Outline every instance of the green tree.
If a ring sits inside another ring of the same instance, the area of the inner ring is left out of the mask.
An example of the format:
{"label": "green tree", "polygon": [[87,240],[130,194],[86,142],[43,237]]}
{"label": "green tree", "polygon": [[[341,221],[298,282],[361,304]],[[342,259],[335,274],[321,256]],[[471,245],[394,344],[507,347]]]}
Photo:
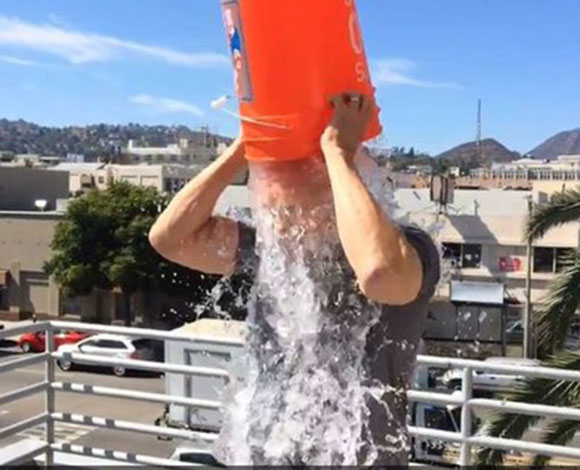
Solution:
{"label": "green tree", "polygon": [[216,278],[208,277],[166,261],[151,248],[148,239],[149,229],[168,202],[167,198],[155,189],[139,187],[125,183],[116,183],[106,190],[91,192],[71,202],[63,221],[58,224],[52,244],[53,256],[45,265],[46,272],[55,276],[56,280],[73,296],[87,295],[95,289],[109,290],[117,287],[121,290],[125,304],[126,324],[131,325],[130,298],[136,292],[163,292],[172,296],[184,296],[192,301],[196,300],[216,283]]}
{"label": "green tree", "polygon": [[[580,306],[580,250],[576,250],[564,260],[565,268],[551,284],[547,295],[537,313],[538,352],[545,366],[565,369],[580,370],[580,354],[562,350],[574,317]],[[575,189],[554,194],[549,203],[543,206],[536,206],[527,223],[526,236],[527,240],[534,241],[542,237],[551,229],[567,223],[580,221],[580,190]],[[506,400],[529,403],[580,408],[580,383],[537,378],[527,380],[520,389],[504,396]],[[488,435],[510,439],[520,439],[527,430],[539,421],[541,417],[500,413],[490,420],[483,429]],[[558,420],[551,423],[542,437],[543,443],[566,446],[580,429],[580,422],[571,420]],[[478,453],[478,463],[483,466],[502,466],[504,451],[485,449]],[[546,466],[550,461],[550,457],[537,455],[532,465],[540,467]]]}

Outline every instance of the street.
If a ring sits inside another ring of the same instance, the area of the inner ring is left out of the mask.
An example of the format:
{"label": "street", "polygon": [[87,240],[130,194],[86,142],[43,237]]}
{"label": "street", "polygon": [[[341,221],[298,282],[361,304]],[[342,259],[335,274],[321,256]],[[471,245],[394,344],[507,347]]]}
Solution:
{"label": "street", "polygon": [[[56,423],[56,438],[58,442],[71,443],[93,447],[116,450],[165,458],[171,455],[173,447],[172,442],[162,441],[153,436],[102,429],[96,429],[89,426],[63,423]],[[112,418],[152,425],[163,412],[163,405],[135,400],[127,400],[70,393],[56,392],[56,411],[100,417]],[[63,372],[57,366],[56,371],[57,380],[78,383],[130,389],[164,394],[164,378],[145,375],[136,375],[119,378],[110,373],[98,371],[81,371]],[[44,394],[38,394],[0,407],[0,429],[40,413],[44,411]],[[43,381],[45,366],[41,364],[3,374],[0,383],[0,394]],[[41,426],[0,441],[0,448],[25,438],[44,438],[43,427]],[[20,353],[0,353],[0,363],[15,359]]]}

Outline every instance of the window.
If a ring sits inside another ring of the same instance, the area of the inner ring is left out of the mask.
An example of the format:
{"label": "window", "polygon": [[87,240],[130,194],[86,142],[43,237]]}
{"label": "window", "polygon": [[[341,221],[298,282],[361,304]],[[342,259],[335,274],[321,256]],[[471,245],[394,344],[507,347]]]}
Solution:
{"label": "window", "polygon": [[110,340],[100,340],[97,342],[97,346],[102,348],[115,349],[127,349],[125,345],[125,344],[120,341]]}
{"label": "window", "polygon": [[481,266],[482,246],[480,245],[468,244],[470,245],[463,245],[462,260],[462,268],[478,268]]}
{"label": "window", "polygon": [[553,248],[543,248],[538,247],[534,248],[533,261],[533,269],[535,273],[554,273],[554,257],[555,253]]}
{"label": "window", "polygon": [[445,408],[441,407],[433,407],[425,409],[425,427],[431,429],[435,429],[452,431],[456,431],[457,427],[452,416],[449,411]]}
{"label": "window", "polygon": [[132,343],[136,350],[153,350],[155,346],[155,344],[154,340],[148,339],[139,339],[137,340],[133,340]]}
{"label": "window", "polygon": [[481,265],[482,249],[482,245],[472,244],[443,243],[443,258],[449,260],[455,261],[456,267],[463,268],[479,268]]}
{"label": "window", "polygon": [[556,256],[555,263],[556,261],[555,272],[561,272],[567,268],[572,261],[575,251],[574,249],[570,248],[558,248],[554,251],[556,251]]}
{"label": "window", "polygon": [[557,248],[535,247],[533,254],[533,271],[536,273],[555,273],[563,271],[570,264],[570,257],[574,255],[575,251],[573,248]]}
{"label": "window", "polygon": [[452,243],[443,243],[443,258],[450,260],[455,260],[459,266],[461,258],[461,245]]}
{"label": "window", "polygon": [[173,188],[173,182],[171,178],[166,178],[165,181],[164,188],[165,192],[172,192]]}
{"label": "window", "polygon": [[104,176],[99,176],[98,179],[98,183],[100,184],[104,184],[105,180]]}

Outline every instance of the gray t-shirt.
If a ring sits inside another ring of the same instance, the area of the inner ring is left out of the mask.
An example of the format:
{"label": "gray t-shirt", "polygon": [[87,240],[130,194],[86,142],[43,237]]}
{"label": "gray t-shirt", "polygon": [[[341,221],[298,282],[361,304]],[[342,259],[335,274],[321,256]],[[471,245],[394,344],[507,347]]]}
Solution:
{"label": "gray t-shirt", "polygon": [[[419,254],[423,267],[423,281],[419,295],[411,304],[398,307],[374,304],[366,299],[356,285],[355,276],[341,249],[338,258],[336,272],[325,271],[320,279],[329,299],[328,305],[334,324],[321,333],[316,354],[337,357],[337,364],[350,361],[349,355],[358,354],[359,349],[351,348],[352,330],[358,327],[356,322],[365,322],[365,312],[373,310],[375,314],[374,323],[366,335],[365,354],[363,361],[366,378],[370,383],[380,383],[382,392],[380,397],[370,394],[365,400],[369,411],[368,426],[364,429],[362,441],[372,443],[367,449],[364,444],[359,452],[359,462],[369,463],[369,453],[373,449],[370,463],[378,465],[406,465],[408,461],[408,447],[406,425],[407,408],[406,391],[412,378],[418,346],[425,327],[428,305],[440,276],[439,254],[429,235],[415,227],[401,227],[407,238]],[[271,397],[279,386],[292,377],[292,367],[279,366],[283,348],[277,346],[275,333],[259,312],[269,309],[267,298],[257,301],[256,310],[249,325],[252,332],[249,344],[263,373],[262,386],[272,403],[280,399]],[[259,267],[259,261],[256,251],[256,230],[240,223],[240,236],[237,271],[249,276],[255,276]],[[262,460],[258,450],[253,457],[253,464],[269,464],[268,460]],[[299,455],[289,458],[288,464],[304,464]],[[255,431],[269,433],[268,428]]]}

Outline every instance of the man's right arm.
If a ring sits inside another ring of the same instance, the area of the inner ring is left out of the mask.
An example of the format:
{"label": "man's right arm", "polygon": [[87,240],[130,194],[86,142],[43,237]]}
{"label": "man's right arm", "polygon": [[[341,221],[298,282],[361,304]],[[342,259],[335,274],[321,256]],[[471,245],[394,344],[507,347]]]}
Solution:
{"label": "man's right arm", "polygon": [[239,137],[221,156],[186,185],[175,197],[150,230],[149,239],[154,249],[167,259],[181,265],[210,274],[227,275],[234,271],[238,242],[238,227],[235,221],[222,217],[212,216],[217,201],[223,191],[239,173],[246,168],[243,144]]}

